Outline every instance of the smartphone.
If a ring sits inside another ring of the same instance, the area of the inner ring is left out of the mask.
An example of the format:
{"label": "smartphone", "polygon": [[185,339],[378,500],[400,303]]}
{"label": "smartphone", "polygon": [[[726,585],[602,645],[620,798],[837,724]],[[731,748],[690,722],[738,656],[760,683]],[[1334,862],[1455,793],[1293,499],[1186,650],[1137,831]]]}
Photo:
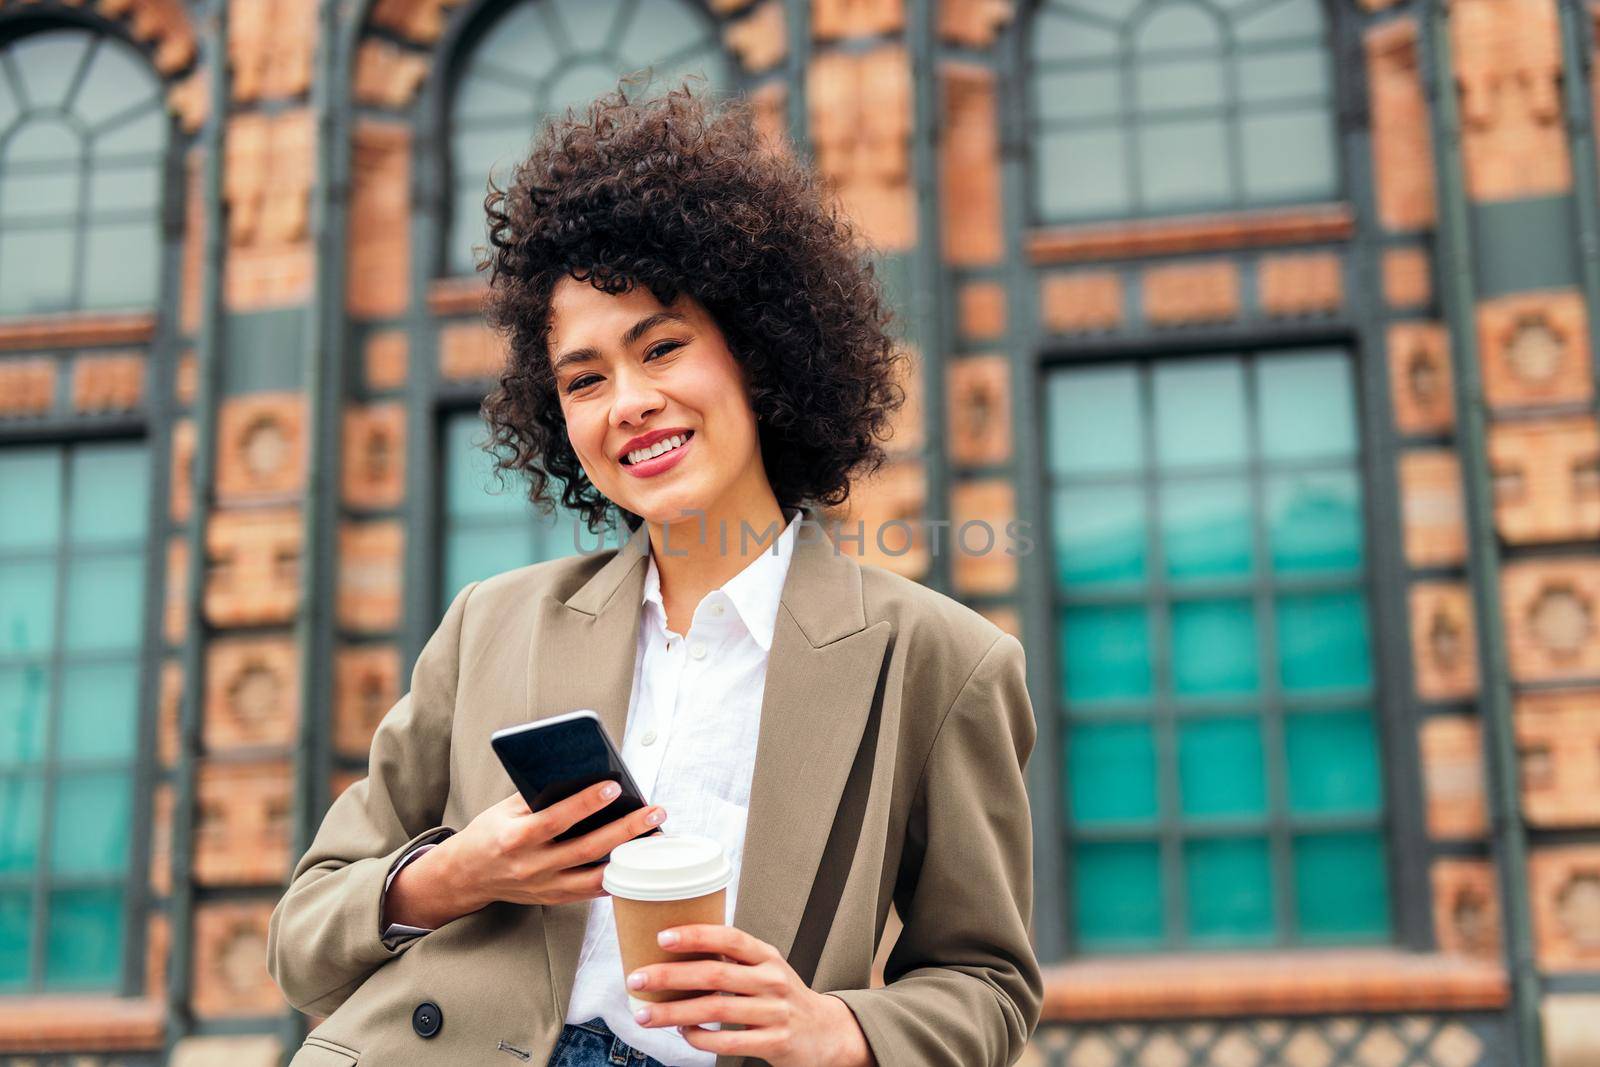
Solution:
{"label": "smartphone", "polygon": [[646,802],[595,711],[581,710],[499,730],[491,734],[491,745],[531,810],[538,811],[604,780],[618,781],[623,792],[604,808],[584,818],[554,839],[559,842],[579,837],[645,806]]}

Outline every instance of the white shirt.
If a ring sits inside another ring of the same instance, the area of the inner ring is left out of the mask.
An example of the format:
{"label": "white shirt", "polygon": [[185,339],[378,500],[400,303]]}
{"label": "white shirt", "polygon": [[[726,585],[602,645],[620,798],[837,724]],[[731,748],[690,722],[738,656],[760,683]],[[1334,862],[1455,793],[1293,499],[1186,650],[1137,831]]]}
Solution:
{"label": "white shirt", "polygon": [[[621,755],[646,799],[667,811],[663,832],[707,835],[722,843],[734,870],[726,901],[728,923],[734,915],[768,661],[782,592],[792,556],[800,512],[795,512],[774,545],[760,552],[738,574],[700,600],[686,636],[669,631],[654,551],[649,557],[641,604],[633,684]],[[670,1067],[714,1067],[715,1055],[692,1047],[672,1028],[640,1027],[629,1010],[610,897],[600,897],[591,904],[566,1022],[581,1023],[600,1017],[621,1040]],[[382,932],[390,945],[428,930],[391,923]],[[406,855],[388,876],[391,882],[399,870],[434,846],[427,844]]]}

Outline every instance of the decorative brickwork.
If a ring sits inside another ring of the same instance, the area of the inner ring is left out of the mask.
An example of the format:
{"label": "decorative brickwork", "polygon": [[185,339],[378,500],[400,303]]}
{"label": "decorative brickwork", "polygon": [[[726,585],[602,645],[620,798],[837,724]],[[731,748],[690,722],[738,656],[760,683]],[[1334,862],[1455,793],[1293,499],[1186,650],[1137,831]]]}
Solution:
{"label": "decorative brickwork", "polygon": [[879,251],[894,252],[913,248],[917,239],[914,194],[911,183],[910,146],[912,123],[910,68],[904,48],[899,46],[884,46],[865,53],[827,52],[814,58],[808,76],[810,125],[817,170],[865,236]]}
{"label": "decorative brickwork", "polygon": [[1569,289],[1507,296],[1479,302],[1477,320],[1485,396],[1491,405],[1502,409],[1589,401],[1593,391],[1586,316],[1581,295]]}
{"label": "decorative brickwork", "polygon": [[1600,1029],[1594,1025],[1594,1020],[1600,1017],[1600,994],[1590,993],[1544,994],[1540,1004],[1541,1026],[1544,1043],[1544,1067],[1589,1067],[1600,1062]]}
{"label": "decorative brickwork", "polygon": [[178,647],[186,638],[189,608],[188,600],[189,580],[189,550],[187,541],[180,535],[169,539],[167,546],[163,611],[163,638],[169,646]]}
{"label": "decorative brickwork", "polygon": [[1476,718],[1463,715],[1429,717],[1420,728],[1420,742],[1428,834],[1437,839],[1481,838],[1486,834],[1488,826],[1481,726]]}
{"label": "decorative brickwork", "polygon": [[1443,324],[1429,322],[1404,322],[1390,325],[1387,335],[1387,354],[1391,391],[1396,429],[1402,434],[1435,434],[1449,431],[1454,425],[1453,389],[1448,334]]}
{"label": "decorative brickwork", "polygon": [[368,337],[363,352],[363,364],[365,384],[368,390],[376,393],[400,389],[406,382],[408,367],[408,342],[406,333],[402,330],[388,330],[375,333]]}
{"label": "decorative brickwork", "polygon": [[1588,971],[1600,968],[1600,846],[1579,846],[1534,848],[1529,857],[1529,874],[1538,960],[1543,968],[1556,971]]}
{"label": "decorative brickwork", "polygon": [[390,317],[402,314],[409,304],[410,268],[409,244],[411,209],[410,195],[411,175],[410,134],[406,125],[366,121],[358,124],[354,133],[346,298],[349,313],[359,317]]}
{"label": "decorative brickwork", "polygon": [[[840,519],[840,551],[908,577],[916,578],[926,573],[930,560],[930,549],[921,521],[925,513],[927,487],[922,465],[913,459],[890,461],[873,475],[853,482],[847,514]],[[849,540],[862,530],[865,536],[862,541]]]}
{"label": "decorative brickwork", "polygon": [[998,282],[971,282],[960,287],[957,293],[958,307],[958,329],[966,339],[983,341],[1000,339],[1005,333],[1007,320],[1007,294],[1004,285]]}
{"label": "decorative brickwork", "polygon": [[[271,901],[205,904],[196,909],[194,920],[193,996],[192,1009],[202,1018],[275,1015],[285,1011],[285,1005],[266,968],[267,927],[272,909]],[[196,1066],[224,1062],[242,1067],[262,1067],[279,1061],[256,1058],[240,1060],[231,1051],[225,1060],[192,1056],[183,1062]],[[228,1038],[234,1042],[271,1042],[270,1038]]]}
{"label": "decorative brickwork", "polygon": [[947,449],[952,462],[969,466],[1000,465],[1010,459],[1013,433],[1011,417],[1010,361],[1005,355],[987,355],[954,360],[947,366],[948,390]]}
{"label": "decorative brickwork", "polygon": [[1466,557],[1466,533],[1461,469],[1458,457],[1450,448],[1403,451],[1399,461],[1399,479],[1402,498],[1405,556],[1410,566],[1422,568],[1463,563]]}
{"label": "decorative brickwork", "polygon": [[184,203],[184,229],[181,248],[178,319],[181,330],[186,335],[196,335],[200,326],[203,275],[205,271],[205,244],[206,230],[204,152],[196,146],[187,152],[183,161]]}
{"label": "decorative brickwork", "polygon": [[951,554],[952,587],[962,594],[988,594],[1009,592],[1016,587],[1018,569],[1016,551],[1006,532],[1016,518],[1015,486],[1009,480],[992,480],[959,482],[950,492],[951,528],[940,550]]}
{"label": "decorative brickwork", "polygon": [[1525,423],[1504,423],[1491,427],[1488,446],[1494,481],[1496,525],[1501,536],[1511,543],[1590,541],[1600,538],[1600,430],[1592,416]]}
{"label": "decorative brickwork", "polygon": [[506,352],[502,338],[480,321],[450,323],[440,329],[439,336],[439,369],[441,377],[447,380],[463,380],[488,379],[497,377],[506,359]]}
{"label": "decorative brickwork", "polygon": [[207,646],[203,726],[205,748],[210,752],[269,747],[293,747],[296,738],[300,695],[297,652],[292,637],[217,638]]}
{"label": "decorative brickwork", "polygon": [[782,0],[765,0],[749,16],[738,21],[728,23],[724,31],[724,39],[728,50],[738,57],[743,68],[748,72],[761,72],[776,66],[787,53],[787,16]]}
{"label": "decorative brickwork", "polygon": [[993,44],[1002,28],[1015,15],[1014,0],[940,0],[938,7],[938,29],[942,38],[952,43],[973,48],[986,48]]}
{"label": "decorative brickwork", "polygon": [[1384,299],[1390,307],[1398,309],[1422,308],[1432,302],[1432,266],[1428,254],[1420,248],[1396,248],[1382,253],[1381,270]]}
{"label": "decorative brickwork", "polygon": [[374,510],[398,508],[403,502],[405,494],[405,445],[406,411],[403,403],[394,402],[367,406],[351,406],[345,411],[342,455],[343,471],[343,499],[352,508]]}
{"label": "decorative brickwork", "polygon": [[310,111],[301,109],[279,113],[249,112],[230,117],[227,131],[223,194],[227,207],[229,249],[225,285],[227,306],[235,310],[252,310],[300,304],[310,296],[312,254],[309,239],[309,204],[313,175],[315,132]]}
{"label": "decorative brickwork", "polygon": [[151,796],[151,805],[149,886],[152,894],[163,899],[170,893],[172,881],[172,847],[174,827],[175,792],[170,782],[155,786]]}
{"label": "decorative brickwork", "polygon": [[355,758],[366,758],[373,734],[382,718],[399,699],[401,686],[400,654],[393,646],[360,646],[340,649],[335,658],[335,690],[334,745],[339,754]]}
{"label": "decorative brickwork", "polygon": [[786,85],[781,81],[771,81],[748,93],[747,98],[752,108],[755,127],[765,149],[785,157],[793,157],[793,144],[789,137],[788,96]]}
{"label": "decorative brickwork", "polygon": [[442,35],[449,9],[458,6],[464,0],[375,0],[369,17],[371,26],[389,31],[416,42],[426,44],[435,42]]}
{"label": "decorative brickwork", "polygon": [[226,627],[291,622],[299,605],[299,573],[303,537],[302,518],[298,510],[286,508],[261,511],[222,512],[211,516],[207,529],[206,540],[209,568],[204,599],[206,616],[214,626]]}
{"label": "decorative brickwork", "polygon": [[1337,313],[1344,304],[1343,261],[1339,254],[1329,252],[1264,256],[1258,264],[1258,291],[1261,310],[1270,317],[1304,317]]}
{"label": "decorative brickwork", "polygon": [[1502,570],[1503,605],[1511,671],[1517,681],[1539,681],[1600,679],[1600,558],[1522,560],[1509,563]]}
{"label": "decorative brickwork", "polygon": [[73,364],[72,379],[72,406],[74,411],[87,414],[137,411],[143,405],[148,358],[142,353],[132,352],[79,357]]}
{"label": "decorative brickwork", "polygon": [[1041,315],[1047,329],[1052,332],[1069,334],[1108,331],[1123,325],[1123,290],[1121,278],[1116,272],[1107,270],[1044,275],[1040,282],[1040,299]]}
{"label": "decorative brickwork", "polygon": [[825,40],[893,34],[903,28],[905,19],[904,0],[812,0],[811,7],[813,36],[819,40]]}
{"label": "decorative brickwork", "polygon": [[1494,961],[1500,959],[1500,911],[1495,869],[1490,861],[1445,858],[1435,861],[1431,868],[1435,937],[1440,951],[1448,954],[1472,956]]}
{"label": "decorative brickwork", "polygon": [[1355,217],[1349,204],[1333,204],[1264,209],[1045,227],[1033,230],[1026,238],[1027,256],[1038,264],[1102,261],[1113,259],[1280,246],[1297,246],[1349,241],[1355,234]]}
{"label": "decorative brickwork", "polygon": [[1516,736],[1520,762],[1523,811],[1531,825],[1554,827],[1600,827],[1600,689],[1524,693],[1518,698],[1515,713]]}
{"label": "decorative brickwork", "polygon": [[180,0],[98,0],[95,4],[100,14],[125,23],[136,40],[153,45],[155,67],[164,75],[173,75],[183,70],[194,60],[196,53],[196,36],[184,3]]}
{"label": "decorative brickwork", "polygon": [[255,394],[225,399],[218,410],[216,492],[218,501],[224,504],[293,499],[303,492],[306,475],[306,399],[302,393],[287,392]]}
{"label": "decorative brickwork", "polygon": [[195,427],[192,419],[184,418],[174,422],[172,428],[170,463],[170,518],[175,524],[188,523],[193,507],[193,464],[195,448]]}
{"label": "decorative brickwork", "polygon": [[400,111],[411,104],[427,75],[429,63],[428,55],[409,51],[387,40],[372,39],[363,42],[357,52],[354,76],[353,94],[358,103]]}
{"label": "decorative brickwork", "polygon": [[401,522],[348,522],[341,525],[339,536],[339,560],[337,609],[338,623],[348,631],[383,632],[397,628],[400,621],[402,584],[401,579],[404,535]]}
{"label": "decorative brickwork", "polygon": [[1420,700],[1443,701],[1464,699],[1476,693],[1478,683],[1476,642],[1470,591],[1464,583],[1419,582],[1412,585],[1409,592],[1412,649],[1416,691]]}
{"label": "decorative brickwork", "polygon": [[0,359],[0,419],[42,415],[51,412],[55,406],[56,384],[56,362],[52,359]]}
{"label": "decorative brickwork", "polygon": [[1240,280],[1237,264],[1228,258],[1204,261],[1179,263],[1145,269],[1142,278],[1144,315],[1151,325],[1170,326],[1229,321],[1238,317],[1240,308]]}
{"label": "decorative brickwork", "polygon": [[232,0],[229,10],[228,52],[233,100],[240,102],[289,98],[306,94],[310,88],[317,13],[317,0]]}
{"label": "decorative brickwork", "polygon": [[160,669],[156,732],[157,758],[162,768],[171,768],[177,764],[180,742],[180,720],[184,678],[182,664],[175,660],[165,660]]}
{"label": "decorative brickwork", "polygon": [[196,882],[207,885],[281,885],[289,875],[293,772],[287,761],[241,763],[206,760],[198,768],[196,790],[197,806],[193,871]]}
{"label": "decorative brickwork", "polygon": [[1014,609],[1006,607],[980,609],[980,614],[993,624],[1003,631],[1019,640],[1023,640],[1023,629],[1019,612]]}
{"label": "decorative brickwork", "polygon": [[944,100],[940,134],[940,157],[943,253],[948,262],[963,266],[1000,263],[1004,250],[996,76],[990,68],[974,64],[947,63],[940,72]]}
{"label": "decorative brickwork", "polygon": [[1373,163],[1377,185],[1378,216],[1385,229],[1397,231],[1423,229],[1434,223],[1434,173],[1428,111],[1422,84],[1415,20],[1404,18],[1385,22],[1368,31],[1365,38],[1370,95]]}

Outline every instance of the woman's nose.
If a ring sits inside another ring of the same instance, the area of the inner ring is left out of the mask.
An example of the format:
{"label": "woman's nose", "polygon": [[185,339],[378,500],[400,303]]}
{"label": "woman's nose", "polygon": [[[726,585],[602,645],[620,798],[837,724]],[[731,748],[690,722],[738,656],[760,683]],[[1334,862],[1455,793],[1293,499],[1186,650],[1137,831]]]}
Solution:
{"label": "woman's nose", "polygon": [[614,381],[613,403],[611,409],[611,423],[616,426],[636,424],[643,421],[663,406],[663,398],[660,392],[645,374],[631,370],[624,370],[616,374]]}

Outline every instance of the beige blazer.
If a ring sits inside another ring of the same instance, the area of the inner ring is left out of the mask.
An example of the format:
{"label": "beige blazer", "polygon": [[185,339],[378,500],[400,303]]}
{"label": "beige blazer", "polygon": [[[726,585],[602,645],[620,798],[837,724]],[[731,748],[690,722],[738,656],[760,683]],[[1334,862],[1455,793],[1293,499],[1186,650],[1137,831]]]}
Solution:
{"label": "beige blazer", "polygon": [[[854,1011],[880,1065],[986,1067],[1018,1060],[1038,1020],[1042,981],[1030,943],[1032,849],[1024,767],[1036,737],[1020,643],[956,601],[842,553],[813,525],[800,528],[771,645],[734,925],[777,947],[814,989],[838,993]],[[629,707],[648,540],[643,527],[620,549],[529,566],[462,589],[416,663],[409,692],[384,716],[372,743],[368,776],[336,799],[271,918],[268,968],[291,1003],[322,1021],[292,1061],[292,1067],[467,1065],[544,1067],[563,1028],[589,905],[493,905],[392,950],[380,940],[380,906],[386,875],[400,856],[444,827],[458,828],[514,790],[488,743],[497,728],[585,707],[597,709],[612,737],[621,740]],[[879,989],[868,989],[871,966],[892,901],[905,922]],[[432,1037],[421,1037],[412,1015],[425,1002],[436,1006],[443,1022]],[[762,1062],[721,1056],[718,1067]]]}

